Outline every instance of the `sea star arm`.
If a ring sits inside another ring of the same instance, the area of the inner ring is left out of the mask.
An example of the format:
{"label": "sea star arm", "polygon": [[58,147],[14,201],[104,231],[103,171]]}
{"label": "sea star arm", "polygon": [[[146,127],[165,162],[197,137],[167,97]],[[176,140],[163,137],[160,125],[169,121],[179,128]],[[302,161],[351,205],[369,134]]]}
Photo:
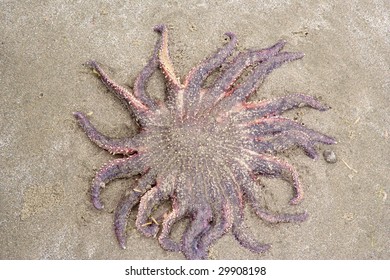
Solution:
{"label": "sea star arm", "polygon": [[[210,204],[212,211],[212,220],[204,231],[199,236],[197,243],[198,253],[199,258],[203,258],[202,255],[206,256],[209,247],[225,234],[228,231],[232,228],[235,213],[231,205],[234,202],[239,201],[238,197],[237,189],[234,189],[232,184],[225,178],[221,178],[220,176],[212,176],[209,180],[210,189],[209,192],[209,198],[212,202]],[[229,174],[232,175],[231,170],[229,170]],[[210,174],[214,171],[209,170]]]}
{"label": "sea star arm", "polygon": [[237,43],[237,38],[232,32],[228,32],[224,34],[230,38],[230,42],[220,49],[213,55],[191,70],[186,78],[185,82],[185,86],[191,89],[191,91],[197,92],[199,90],[206,79],[211,72],[221,66],[224,61],[231,55]]}
{"label": "sea star arm", "polygon": [[200,250],[198,243],[203,233],[210,228],[210,222],[212,219],[212,211],[210,206],[206,203],[203,205],[198,206],[196,210],[192,211],[190,215],[190,221],[185,232],[184,233],[182,239],[182,251],[185,256],[189,259],[203,259],[207,257],[207,252],[204,250]]}
{"label": "sea star arm", "polygon": [[[271,57],[255,66],[253,71],[249,77],[241,84],[234,88],[231,94],[220,102],[223,108],[231,108],[238,104],[243,102],[261,85],[267,75],[271,73],[275,69],[279,67],[285,63],[302,58],[305,54],[297,52],[295,53],[289,52],[281,52],[276,55]],[[216,106],[214,110],[218,110],[220,106]]]}
{"label": "sea star arm", "polygon": [[271,246],[268,244],[264,244],[255,239],[252,232],[250,232],[248,228],[246,228],[243,224],[243,217],[239,217],[241,218],[238,218],[234,221],[232,229],[232,233],[241,246],[245,247],[246,248],[255,253],[262,253],[270,249]]}
{"label": "sea star arm", "polygon": [[293,197],[290,201],[290,204],[298,204],[303,198],[303,190],[301,184],[299,180],[297,171],[288,163],[284,161],[278,159],[274,157],[262,154],[258,154],[258,155],[252,162],[253,164],[252,169],[254,175],[258,175],[274,177],[279,177],[287,181],[293,185],[295,193]]}
{"label": "sea star arm", "polygon": [[199,251],[203,251],[206,252],[209,247],[219,239],[232,227],[233,221],[233,214],[231,208],[229,204],[226,200],[221,197],[215,200],[214,206],[218,207],[213,214],[213,220],[209,230],[204,233],[198,243]]}
{"label": "sea star arm", "polygon": [[232,213],[232,234],[241,245],[246,248],[252,251],[257,253],[261,253],[267,251],[270,247],[270,245],[261,243],[255,238],[253,234],[244,224],[244,198],[241,193],[237,182],[237,178],[238,174],[236,169],[235,171],[235,166],[231,166],[233,167],[233,173],[230,173],[230,180],[225,178],[221,182],[224,187],[224,196],[228,198],[227,205],[228,203],[228,209],[231,209]]}
{"label": "sea star arm", "polygon": [[87,135],[90,140],[98,146],[108,151],[112,154],[119,154],[128,155],[134,153],[136,149],[136,145],[134,141],[130,138],[111,138],[102,134],[94,127],[86,116],[86,115],[81,112],[75,112],[73,115],[77,120],[79,124],[84,131]]}
{"label": "sea star arm", "polygon": [[139,209],[136,221],[136,226],[138,230],[146,236],[149,237],[155,236],[158,232],[159,228],[159,224],[156,223],[155,219],[151,219],[151,216],[154,209],[164,201],[168,199],[172,195],[174,187],[174,182],[168,179],[165,179],[161,182],[157,181],[157,185],[146,193],[141,199],[140,202]]}
{"label": "sea star arm", "polygon": [[113,160],[104,165],[97,173],[92,183],[91,192],[92,202],[96,209],[103,209],[103,204],[101,203],[100,196],[101,189],[104,188],[107,183],[113,180],[120,178],[124,178],[131,177],[137,174],[142,172],[143,168],[141,159],[139,154],[135,154],[126,158],[122,158]]}
{"label": "sea star arm", "polygon": [[181,83],[179,78],[175,75],[173,64],[169,54],[168,45],[168,30],[166,26],[164,25],[158,25],[153,29],[157,32],[161,32],[161,44],[158,55],[161,68],[165,76],[168,80],[170,84],[173,89],[178,90],[183,88],[183,85]]}
{"label": "sea star arm", "polygon": [[[161,48],[161,38],[159,38],[156,43],[153,55],[146,66],[144,67],[135,80],[133,90],[135,98],[136,97],[144,104],[152,110],[153,110],[158,106],[146,93],[146,84],[149,79],[154,72],[158,69],[159,63],[158,55]],[[153,29],[157,32],[162,32],[158,26]]]}
{"label": "sea star arm", "polygon": [[[273,213],[264,209],[256,197],[254,190],[259,186],[253,179],[253,173],[248,165],[244,170],[237,165],[232,165],[233,174],[237,185],[239,186],[240,192],[244,194],[245,201],[249,202],[255,210],[257,215],[262,219],[266,221],[271,223],[290,222],[299,222],[304,221],[307,217],[307,213],[289,214],[281,214]],[[274,166],[271,166],[270,169],[274,169]]]}
{"label": "sea star arm", "polygon": [[179,207],[174,205],[178,203],[174,202],[172,208],[173,206],[173,209],[167,216],[163,221],[162,225],[162,229],[160,234],[159,237],[159,242],[162,248],[169,251],[181,251],[181,244],[173,240],[170,236],[171,230],[175,223],[184,218],[184,217],[188,211],[188,209],[184,207]]}
{"label": "sea star arm", "polygon": [[277,117],[262,118],[258,120],[254,121],[249,124],[249,134],[255,138],[270,135],[274,135],[281,132],[286,131],[299,131],[303,133],[313,142],[317,142],[327,144],[334,144],[336,143],[335,139],[326,135],[313,130],[306,127],[294,121],[287,118],[276,116]]}
{"label": "sea star arm", "polygon": [[224,62],[232,53],[237,43],[237,39],[235,35],[230,32],[224,33],[230,38],[230,42],[225,45],[224,47],[217,51],[214,55],[209,58],[205,60],[199,65],[191,70],[185,80],[184,85],[186,89],[185,96],[186,101],[185,102],[190,114],[194,112],[193,111],[197,106],[200,99],[200,90],[204,82],[209,75],[213,71],[224,63]]}
{"label": "sea star arm", "polygon": [[257,186],[255,183],[249,184],[241,185],[241,187],[246,196],[246,198],[254,209],[256,213],[261,219],[270,223],[278,223],[297,222],[301,222],[306,220],[308,216],[306,212],[302,213],[293,214],[285,213],[281,214],[273,213],[264,209],[256,198],[254,190]]}
{"label": "sea star arm", "polygon": [[150,189],[154,185],[155,177],[155,173],[150,171],[138,180],[137,187],[130,191],[130,193],[122,198],[115,211],[115,215],[114,226],[116,236],[119,244],[121,248],[126,249],[126,231],[127,219],[130,213],[132,208],[139,202],[142,195]]}
{"label": "sea star arm", "polygon": [[256,253],[261,253],[267,251],[270,247],[270,245],[261,243],[255,238],[253,234],[244,224],[244,220],[243,205],[238,206],[232,201],[232,205],[234,213],[234,218],[232,228],[232,234],[240,244],[242,246]]}
{"label": "sea star arm", "polygon": [[314,146],[315,141],[312,141],[305,133],[295,130],[290,131],[285,131],[278,134],[272,137],[268,138],[262,137],[258,137],[254,139],[253,148],[256,152],[261,153],[276,153],[287,149],[294,146],[298,146],[304,150],[307,155],[311,158],[315,159],[319,156]]}
{"label": "sea star arm", "polygon": [[279,115],[286,111],[297,108],[305,107],[309,107],[320,111],[324,111],[329,109],[329,107],[321,103],[313,97],[299,93],[295,93],[279,98],[271,100],[260,101],[240,104],[238,109],[245,108],[244,110],[235,116],[235,120],[240,121],[248,121],[253,120],[264,117],[273,116]]}
{"label": "sea star arm", "polygon": [[135,97],[131,91],[113,81],[106,73],[96,61],[89,61],[85,64],[95,71],[105,86],[116,94],[117,97],[124,102],[126,106],[130,108],[134,113],[138,119],[142,121],[145,117],[145,113],[148,112],[148,107],[144,104],[139,99]]}

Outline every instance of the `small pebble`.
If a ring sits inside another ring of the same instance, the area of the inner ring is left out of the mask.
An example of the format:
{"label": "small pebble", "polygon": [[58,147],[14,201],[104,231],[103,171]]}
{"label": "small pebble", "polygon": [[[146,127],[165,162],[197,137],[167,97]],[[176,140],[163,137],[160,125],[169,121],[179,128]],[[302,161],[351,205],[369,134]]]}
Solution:
{"label": "small pebble", "polygon": [[333,150],[326,150],[323,152],[323,156],[326,162],[331,163],[336,163],[337,161],[337,157]]}

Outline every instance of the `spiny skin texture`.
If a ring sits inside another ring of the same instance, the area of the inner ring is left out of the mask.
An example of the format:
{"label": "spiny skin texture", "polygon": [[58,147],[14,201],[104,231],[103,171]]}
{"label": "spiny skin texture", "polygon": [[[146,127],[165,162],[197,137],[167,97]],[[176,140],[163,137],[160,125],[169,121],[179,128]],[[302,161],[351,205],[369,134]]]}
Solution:
{"label": "spiny skin texture", "polygon": [[[113,154],[122,154],[123,158],[110,161],[98,171],[93,181],[91,191],[93,205],[98,209],[104,208],[100,198],[101,189],[112,180],[139,175],[138,182],[128,194],[124,195],[115,212],[115,232],[120,246],[125,249],[127,217],[134,206],[139,203],[136,228],[148,237],[156,237],[163,248],[170,251],[180,251],[189,259],[207,259],[208,248],[230,230],[241,245],[254,252],[260,253],[269,249],[270,245],[260,243],[243,224],[245,202],[249,203],[259,217],[269,223],[300,222],[307,218],[307,213],[289,214],[272,213],[263,208],[254,191],[259,187],[255,180],[261,176],[281,178],[290,182],[294,189],[294,196],[289,203],[297,204],[302,200],[303,192],[296,170],[288,163],[275,157],[274,153],[296,146],[301,147],[309,157],[316,158],[317,154],[314,145],[318,143],[335,144],[335,139],[305,127],[295,121],[279,116],[285,111],[304,106],[323,111],[329,109],[312,97],[297,93],[279,99],[251,102],[247,102],[248,97],[256,90],[271,71],[283,64],[304,57],[300,52],[281,52],[286,42],[280,41],[266,49],[246,51],[227,61],[234,51],[237,41],[234,33],[225,33],[231,39],[224,47],[192,69],[182,83],[175,74],[168,50],[168,34],[165,25],[159,25],[154,29],[161,34],[152,57],[137,78],[132,91],[114,82],[94,60],[87,63],[101,80],[134,114],[141,128],[138,134],[130,138],[117,139],[106,136],[97,131],[84,114],[80,112],[73,113],[80,125],[92,142]],[[152,100],[145,92],[146,83],[159,66],[167,78],[168,96],[164,102]],[[188,219],[188,223],[180,241],[173,240],[170,235],[173,226],[181,219]],[[211,86],[204,87],[205,80],[223,64],[224,69]],[[161,216],[155,216],[155,209],[165,201],[171,201],[171,209]],[[235,82],[249,66],[252,70],[241,83]]]}

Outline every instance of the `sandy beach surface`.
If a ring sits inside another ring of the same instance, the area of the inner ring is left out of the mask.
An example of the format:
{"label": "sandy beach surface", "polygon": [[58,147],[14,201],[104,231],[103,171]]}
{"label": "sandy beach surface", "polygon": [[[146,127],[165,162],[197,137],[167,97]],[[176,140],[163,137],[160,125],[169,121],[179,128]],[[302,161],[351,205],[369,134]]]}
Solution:
{"label": "sandy beach surface", "polygon": [[[178,75],[182,77],[195,65],[226,42],[225,31],[235,32],[239,40],[238,51],[268,47],[280,39],[287,40],[286,50],[305,52],[304,58],[275,70],[251,99],[258,100],[300,92],[314,96],[333,108],[325,112],[302,108],[285,114],[309,127],[335,137],[339,143],[332,146],[318,145],[320,156],[316,162],[307,157],[301,149],[294,149],[281,153],[280,157],[290,162],[298,171],[305,190],[305,200],[298,206],[289,206],[288,201],[292,193],[291,186],[280,180],[262,180],[264,201],[269,209],[293,213],[307,210],[310,215],[308,221],[298,224],[269,225],[260,220],[249,206],[245,210],[245,222],[261,242],[272,243],[271,250],[259,256],[241,247],[229,232],[210,249],[211,259],[390,259],[390,89],[390,2],[386,0],[330,1],[319,0],[209,1],[13,1],[5,1],[0,3],[0,159],[0,259],[184,259],[183,254],[164,251],[156,239],[144,237],[135,228],[136,208],[129,218],[127,250],[119,249],[113,230],[113,212],[124,190],[131,186],[132,179],[119,180],[112,183],[103,191],[102,198],[106,206],[102,212],[94,209],[90,202],[89,187],[94,174],[102,165],[113,157],[90,142],[74,120],[72,112],[79,110],[91,114],[91,121],[103,132],[113,137],[134,135],[137,130],[136,124],[118,101],[82,63],[94,58],[103,64],[117,81],[132,86],[136,76],[150,57],[158,35],[152,29],[154,25],[164,23],[169,26],[171,55]],[[155,99],[164,96],[164,79],[160,72],[151,79],[148,91]],[[328,148],[336,154],[338,161],[332,164],[326,162],[322,154]],[[185,225],[185,221],[177,225],[176,237]]]}

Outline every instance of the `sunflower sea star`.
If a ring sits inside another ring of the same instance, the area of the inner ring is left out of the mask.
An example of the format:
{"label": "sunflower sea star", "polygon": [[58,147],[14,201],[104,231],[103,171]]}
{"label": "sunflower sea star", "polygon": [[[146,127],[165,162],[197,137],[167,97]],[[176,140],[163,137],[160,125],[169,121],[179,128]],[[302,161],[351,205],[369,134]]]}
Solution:
{"label": "sunflower sea star", "polygon": [[[267,75],[283,64],[304,57],[300,52],[281,52],[286,42],[280,41],[266,49],[246,51],[227,61],[234,51],[237,41],[234,33],[225,33],[231,39],[225,46],[191,70],[182,83],[175,74],[168,50],[168,32],[166,26],[158,25],[153,29],[161,34],[151,59],[138,76],[132,91],[114,82],[94,60],[87,63],[101,80],[134,114],[141,128],[138,134],[130,138],[111,138],[98,132],[83,113],[75,111],[74,116],[91,141],[113,154],[123,154],[122,158],[110,161],[98,171],[93,181],[91,190],[92,202],[96,209],[104,208],[100,198],[101,189],[112,180],[139,175],[137,185],[128,193],[124,195],[115,212],[115,233],[121,247],[125,249],[127,217],[134,206],[139,203],[136,225],[137,229],[148,237],[156,237],[163,248],[170,251],[180,251],[189,259],[207,259],[208,248],[230,230],[242,246],[258,253],[266,251],[271,245],[259,243],[244,225],[244,206],[247,201],[260,218],[270,223],[291,222],[301,222],[307,218],[307,213],[289,214],[272,213],[263,208],[255,195],[256,180],[259,176],[278,177],[290,182],[295,190],[290,203],[297,204],[302,200],[303,192],[296,170],[288,163],[275,157],[276,152],[295,146],[301,147],[310,158],[317,158],[317,153],[314,147],[315,143],[334,144],[334,139],[305,127],[295,121],[279,116],[285,111],[305,106],[322,111],[329,109],[312,97],[298,93],[272,100],[248,102],[248,98],[261,84]],[[152,100],[145,92],[146,83],[159,66],[167,79],[168,95],[165,101]],[[180,241],[173,240],[170,235],[173,226],[181,219],[188,219],[188,223]],[[156,208],[165,201],[171,201],[171,209],[163,215],[153,217]],[[222,65],[226,65],[221,73],[208,88],[204,86],[205,80]],[[252,70],[245,79],[239,83],[235,82],[248,67]]]}

